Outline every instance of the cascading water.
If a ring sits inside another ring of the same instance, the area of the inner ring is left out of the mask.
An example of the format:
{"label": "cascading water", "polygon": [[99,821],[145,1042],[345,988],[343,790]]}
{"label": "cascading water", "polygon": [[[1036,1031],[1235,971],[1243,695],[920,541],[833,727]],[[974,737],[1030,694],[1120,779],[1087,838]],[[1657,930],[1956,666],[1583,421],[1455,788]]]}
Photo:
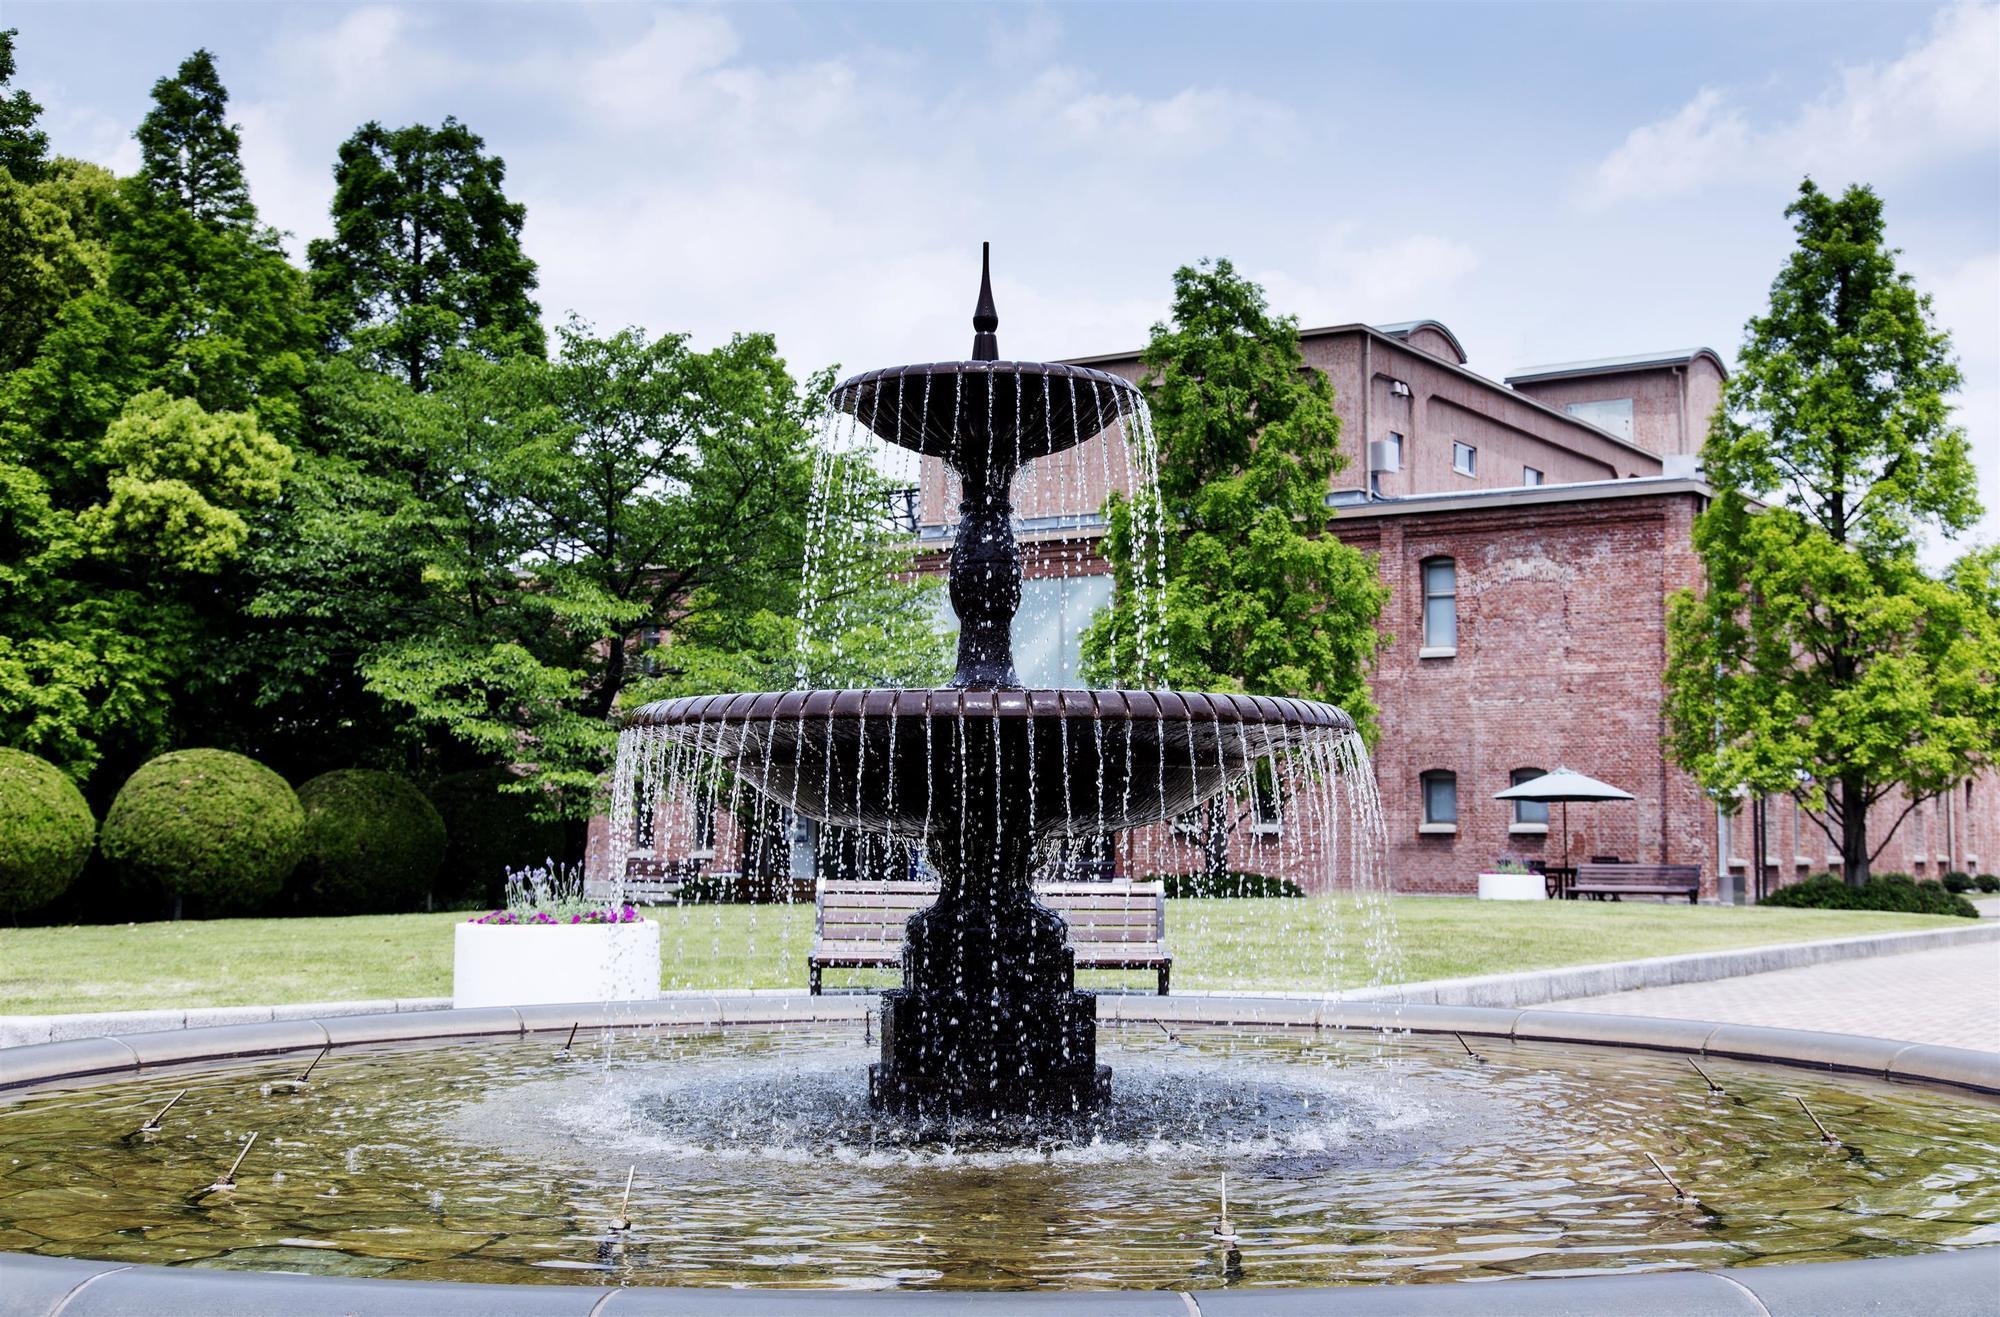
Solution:
{"label": "cascading water", "polygon": [[[794,691],[678,698],[637,708],[624,722],[613,789],[611,856],[623,857],[638,841],[665,855],[703,826],[704,810],[749,818],[749,848],[770,844],[772,811],[819,825],[818,872],[935,877],[937,901],[910,917],[902,944],[903,987],[883,994],[880,1059],[870,1085],[877,1106],[914,1115],[1068,1114],[1089,1111],[1109,1094],[1110,1071],[1096,1064],[1096,997],[1078,990],[1064,920],[1035,898],[1034,881],[1113,848],[1115,865],[1165,873],[1200,864],[1226,828],[1191,846],[1186,821],[1223,802],[1248,802],[1276,843],[1260,861],[1275,877],[1317,893],[1343,886],[1366,897],[1370,959],[1389,960],[1379,807],[1367,754],[1350,718],[1331,705],[1295,699],[1165,690],[1164,527],[1157,493],[1158,449],[1140,390],[1115,375],[1075,366],[999,360],[989,273],[983,269],[972,359],[869,371],[834,388],[821,424]],[[850,652],[845,602],[856,583],[883,568],[868,546],[882,544],[879,472],[897,454],[914,455],[928,490],[958,503],[948,556],[949,599],[958,625],[956,671],[945,687],[820,686],[817,669],[869,673],[869,655]],[[1073,515],[1080,494],[1097,502],[1113,492],[1129,497],[1137,565],[1126,650],[1145,690],[1023,685],[1015,659],[1013,627],[1025,580],[1078,578],[1090,552]]]}

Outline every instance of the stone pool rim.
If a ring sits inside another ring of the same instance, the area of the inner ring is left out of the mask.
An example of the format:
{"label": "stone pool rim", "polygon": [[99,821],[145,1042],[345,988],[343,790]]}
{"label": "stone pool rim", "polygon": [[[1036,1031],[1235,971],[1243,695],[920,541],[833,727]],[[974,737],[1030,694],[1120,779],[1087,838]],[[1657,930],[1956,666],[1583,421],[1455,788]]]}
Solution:
{"label": "stone pool rim", "polygon": [[[782,1290],[786,1306],[861,1312],[891,1300],[900,1312],[964,1312],[970,1303],[1161,1314],[1166,1317],[1221,1313],[1488,1313],[1503,1317],[1594,1311],[1754,1314],[1891,1311],[1921,1287],[1928,1317],[1989,1312],[2000,1274],[2000,1245],[1859,1260],[1513,1280],[1502,1283],[1139,1291],[1003,1292]],[[1099,998],[1100,1023],[1171,1023],[1274,1030],[1400,1028],[1414,1033],[1653,1050],[1850,1074],[1989,1095],[2000,1094],[2000,1054],[1852,1035],[1693,1021],[1534,1009],[1212,996],[1175,998],[1105,995]],[[156,1070],[341,1047],[636,1027],[706,1029],[856,1021],[876,1006],[874,996],[809,997],[715,996],[655,1000],[461,1009],[222,1025],[0,1048],[0,1102],[55,1086],[88,1087]],[[69,1317],[145,1311],[392,1313],[412,1310],[498,1314],[747,1313],[771,1306],[776,1292],[762,1289],[510,1285],[239,1272],[0,1253],[0,1317]]]}

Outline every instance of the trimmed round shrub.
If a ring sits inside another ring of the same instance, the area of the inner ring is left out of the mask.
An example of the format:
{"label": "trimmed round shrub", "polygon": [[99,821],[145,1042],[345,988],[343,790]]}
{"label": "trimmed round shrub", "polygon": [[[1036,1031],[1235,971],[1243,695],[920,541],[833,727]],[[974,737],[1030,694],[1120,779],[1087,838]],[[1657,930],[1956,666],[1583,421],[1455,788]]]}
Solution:
{"label": "trimmed round shrub", "polygon": [[1951,871],[1942,876],[1942,885],[1951,893],[1962,894],[1974,889],[1974,880],[1970,875],[1960,871]]}
{"label": "trimmed round shrub", "polygon": [[81,792],[59,768],[43,759],[13,749],[0,749],[0,914],[17,914],[50,902],[69,888],[87,861],[96,834],[96,822]]}
{"label": "trimmed round shrub", "polygon": [[1866,910],[1979,917],[1971,903],[1935,881],[1917,882],[1905,874],[1891,873],[1872,877],[1867,883],[1857,886],[1845,883],[1841,878],[1822,873],[1772,893],[1759,902],[1763,905],[1802,908]]}
{"label": "trimmed round shrub", "polygon": [[170,752],[143,765],[122,787],[106,815],[100,835],[100,852],[133,883],[157,885],[177,898],[191,898],[208,911],[254,908],[275,897],[300,858],[305,818],[294,790],[277,773],[243,756],[210,748]]}
{"label": "trimmed round shrub", "polygon": [[492,907],[499,902],[506,874],[561,859],[564,853],[564,835],[561,823],[533,818],[531,796],[503,791],[502,786],[517,779],[505,767],[495,767],[451,774],[436,781],[428,795],[443,820],[446,838],[445,860],[436,885],[440,902],[449,908]]}
{"label": "trimmed round shrub", "polygon": [[2000,877],[1992,874],[1980,874],[1975,877],[1974,881],[1977,888],[1982,894],[1989,894],[2000,892]]}
{"label": "trimmed round shrub", "polygon": [[327,772],[304,783],[297,792],[305,819],[304,854],[290,884],[300,907],[319,914],[348,914],[418,909],[425,906],[446,851],[446,827],[438,811],[415,785],[391,773],[361,769]]}

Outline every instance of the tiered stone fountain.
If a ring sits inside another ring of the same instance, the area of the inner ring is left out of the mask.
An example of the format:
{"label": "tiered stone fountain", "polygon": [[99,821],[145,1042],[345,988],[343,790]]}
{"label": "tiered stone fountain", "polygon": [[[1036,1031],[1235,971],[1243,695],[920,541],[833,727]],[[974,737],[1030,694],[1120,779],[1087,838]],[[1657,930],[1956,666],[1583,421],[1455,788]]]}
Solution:
{"label": "tiered stone fountain", "polygon": [[937,902],[908,920],[901,989],[886,993],[871,1090],[879,1106],[925,1115],[1061,1114],[1086,1111],[1109,1093],[1110,1071],[1095,1062],[1095,997],[1076,990],[1063,919],[1036,900],[1029,882],[1037,845],[1053,837],[1126,829],[1177,816],[1223,791],[1256,761],[1351,735],[1354,725],[1337,707],[1300,700],[1148,690],[1023,689],[1014,665],[1010,627],[1021,598],[1021,554],[1015,538],[1012,486],[1023,466],[1088,441],[1145,406],[1135,385],[1105,372],[1061,364],[999,360],[990,271],[983,268],[971,359],[885,369],[852,377],[833,390],[832,403],[885,441],[943,461],[959,476],[964,494],[949,566],[949,594],[960,624],[956,673],[946,689],[817,690],[683,698],[640,707],[625,721],[629,733],[658,728],[684,746],[711,753],[770,799],[819,822],[917,840],[941,881]]}

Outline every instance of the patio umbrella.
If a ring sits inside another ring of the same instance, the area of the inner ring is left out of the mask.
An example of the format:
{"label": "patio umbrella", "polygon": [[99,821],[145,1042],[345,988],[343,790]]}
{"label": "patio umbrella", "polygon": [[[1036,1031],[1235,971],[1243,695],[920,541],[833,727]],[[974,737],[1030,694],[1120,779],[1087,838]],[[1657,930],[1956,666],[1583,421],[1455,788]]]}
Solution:
{"label": "patio umbrella", "polygon": [[1568,869],[1568,852],[1567,803],[1635,799],[1631,793],[1559,766],[1553,771],[1495,794],[1496,799],[1563,804],[1563,868]]}

